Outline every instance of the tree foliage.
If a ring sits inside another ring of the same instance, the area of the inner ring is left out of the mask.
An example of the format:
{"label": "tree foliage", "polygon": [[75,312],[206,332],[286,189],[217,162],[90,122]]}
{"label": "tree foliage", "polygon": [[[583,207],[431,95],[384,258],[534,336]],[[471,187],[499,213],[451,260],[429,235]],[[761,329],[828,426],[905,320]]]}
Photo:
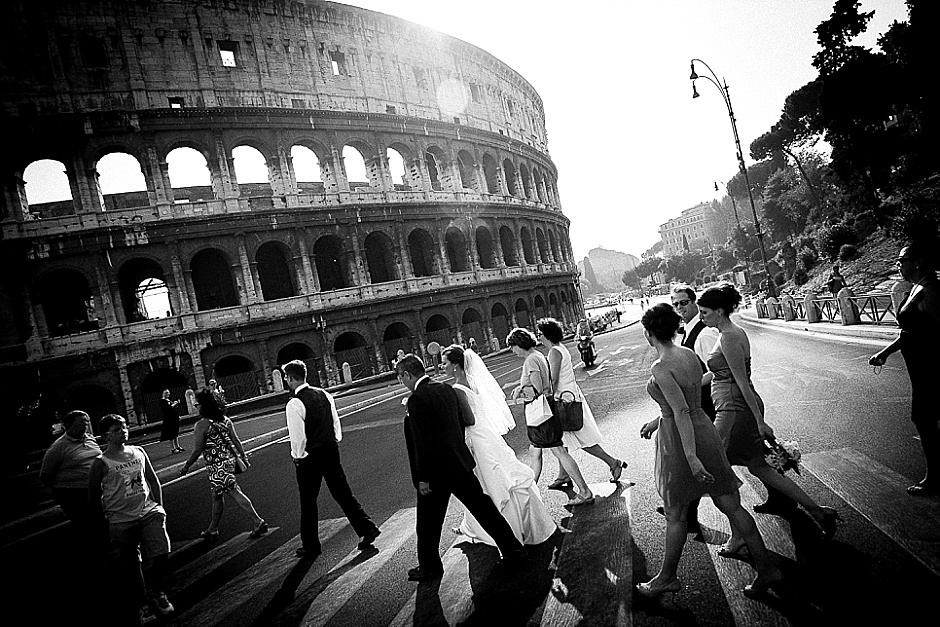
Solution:
{"label": "tree foliage", "polygon": [[706,260],[700,253],[694,252],[686,252],[672,256],[665,260],[665,272],[668,278],[687,283],[692,283],[698,274],[707,264]]}

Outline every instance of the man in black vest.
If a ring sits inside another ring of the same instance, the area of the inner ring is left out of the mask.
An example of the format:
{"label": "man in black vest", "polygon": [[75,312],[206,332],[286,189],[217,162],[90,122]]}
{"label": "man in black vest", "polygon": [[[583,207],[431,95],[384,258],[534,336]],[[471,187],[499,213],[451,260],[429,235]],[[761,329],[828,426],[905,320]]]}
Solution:
{"label": "man in black vest", "polygon": [[311,387],[306,381],[306,366],[302,361],[294,360],[282,366],[287,385],[294,395],[287,404],[286,411],[288,429],[301,503],[301,548],[297,549],[296,555],[301,558],[316,559],[321,553],[318,531],[318,514],[317,499],[322,480],[325,480],[332,497],[340,506],[361,540],[358,545],[359,550],[366,550],[380,534],[380,530],[371,520],[352,493],[341,464],[338,443],[343,438],[339,418],[332,396],[323,389]]}
{"label": "man in black vest", "polygon": [[413,354],[408,354],[396,364],[396,372],[400,382],[412,392],[408,399],[404,429],[413,483],[417,491],[417,538],[418,566],[409,570],[408,578],[414,582],[439,578],[443,573],[443,565],[439,553],[441,531],[451,494],[457,497],[495,541],[503,556],[502,565],[512,568],[522,567],[525,559],[525,549],[515,536],[509,524],[486,494],[474,473],[475,462],[466,444],[457,396],[451,386],[432,381],[426,374],[424,363]]}

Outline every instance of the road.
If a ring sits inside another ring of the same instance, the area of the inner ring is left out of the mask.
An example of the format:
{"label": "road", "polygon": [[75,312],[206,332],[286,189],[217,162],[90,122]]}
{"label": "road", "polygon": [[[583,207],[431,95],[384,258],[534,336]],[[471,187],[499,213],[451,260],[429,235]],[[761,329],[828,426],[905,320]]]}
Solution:
{"label": "road", "polygon": [[[654,575],[661,559],[664,521],[654,510],[659,500],[652,477],[654,443],[638,438],[639,427],[658,412],[645,390],[653,355],[637,324],[596,337],[601,359],[592,370],[575,370],[606,439],[605,449],[629,462],[620,487],[609,483],[606,466],[582,452],[575,453],[589,484],[605,498],[572,513],[562,506],[569,495],[547,489],[557,465],[548,455],[540,485],[551,512],[564,531],[530,552],[530,567],[518,576],[494,574],[495,549],[463,543],[447,530],[459,522],[462,507],[453,502],[442,539],[446,573],[440,585],[407,583],[405,573],[414,563],[414,498],[401,428],[403,391],[390,387],[340,401],[345,436],[341,448],[346,471],[354,492],[383,530],[375,552],[357,553],[354,534],[324,488],[319,499],[324,555],[312,564],[292,558],[299,530],[297,490],[286,441],[260,435],[284,427],[283,411],[237,424],[241,434],[255,443],[252,469],[238,480],[273,530],[262,540],[248,541],[249,520],[230,503],[223,519],[221,541],[211,546],[196,539],[208,521],[210,497],[204,472],[164,481],[169,532],[174,544],[170,590],[178,625],[296,625],[483,624],[570,624],[705,625],[804,624],[911,620],[929,610],[940,572],[940,504],[906,497],[902,488],[922,476],[923,463],[908,412],[910,389],[902,363],[896,360],[876,376],[866,364],[874,346],[793,335],[747,324],[752,346],[755,385],[767,404],[767,417],[781,439],[797,439],[805,456],[802,475],[790,475],[819,503],[837,507],[845,520],[834,542],[824,544],[807,515],[754,517],[789,580],[784,595],[759,602],[746,599],[739,591],[754,575],[748,565],[716,556],[729,528],[707,499],[701,508],[706,542],[688,540],[679,571],[686,588],[676,601],[650,602],[632,595],[632,585]],[[81,546],[64,525],[31,533],[28,540],[5,546],[0,553],[5,569],[18,574],[7,592],[45,618],[69,616],[70,606],[41,602],[56,594],[56,584],[80,560]],[[508,390],[518,378],[519,360],[502,354],[487,363]],[[169,455],[166,442],[147,449],[167,478],[183,459]],[[762,500],[759,486],[742,470],[742,500],[749,507]],[[518,426],[506,438],[520,457],[528,455],[524,428]],[[513,411],[521,425],[521,407]]]}

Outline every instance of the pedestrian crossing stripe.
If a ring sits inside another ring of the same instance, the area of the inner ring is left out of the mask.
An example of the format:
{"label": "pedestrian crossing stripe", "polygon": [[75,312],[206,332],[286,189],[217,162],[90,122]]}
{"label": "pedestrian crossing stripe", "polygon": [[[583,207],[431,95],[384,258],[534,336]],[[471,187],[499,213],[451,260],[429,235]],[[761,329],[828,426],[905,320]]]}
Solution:
{"label": "pedestrian crossing stripe", "polygon": [[[174,618],[173,624],[215,625],[237,620],[257,624],[323,625],[341,616],[343,609],[414,536],[416,511],[408,507],[398,511],[380,525],[382,532],[371,551],[351,550],[334,566],[321,558],[307,568],[300,583],[288,582],[300,568],[293,552],[300,546],[299,536],[283,540],[280,547]],[[575,508],[565,521],[569,531],[539,547],[557,553],[545,567],[553,577],[540,606],[536,597],[528,624],[555,625],[593,624],[632,625],[634,608],[633,543],[631,524],[633,491],[629,486],[605,483],[590,486],[597,496],[594,505]],[[909,481],[851,448],[803,455],[803,467],[936,574],[939,555],[940,503],[932,499],[912,499],[903,491]],[[764,602],[747,599],[740,590],[757,576],[752,567],[744,561],[719,557],[716,553],[731,533],[727,520],[707,497],[698,509],[709,556],[735,625],[788,625],[786,617]],[[440,583],[419,584],[391,621],[392,625],[416,624],[427,611],[419,591],[430,585],[443,622],[453,625],[463,623],[492,608],[475,607],[467,545],[459,535],[443,554],[444,574]],[[819,552],[818,528],[803,511],[786,519],[761,514],[753,516],[769,549],[785,571],[801,558],[800,524],[812,525],[817,545],[809,549]],[[170,578],[170,597],[213,573],[252,545],[245,532],[219,545],[177,571]],[[346,539],[352,532],[344,518],[320,521],[321,542],[326,543],[341,533]],[[740,488],[742,506],[749,511],[763,499],[748,480]],[[653,554],[648,567],[651,577],[663,555]],[[688,588],[695,589],[695,582],[686,582]],[[270,602],[280,594],[279,603]]]}

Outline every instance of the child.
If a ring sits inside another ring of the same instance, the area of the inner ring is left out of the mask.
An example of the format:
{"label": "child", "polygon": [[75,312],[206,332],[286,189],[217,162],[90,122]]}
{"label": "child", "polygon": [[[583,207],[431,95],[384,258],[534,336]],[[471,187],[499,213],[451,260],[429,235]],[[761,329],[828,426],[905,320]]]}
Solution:
{"label": "child", "polygon": [[[89,497],[91,506],[98,516],[105,516],[109,524],[111,541],[136,588],[130,601],[140,608],[142,622],[151,619],[154,611],[162,615],[169,615],[175,610],[163,591],[162,584],[170,550],[170,542],[166,529],[166,513],[162,505],[162,488],[146,452],[141,448],[127,444],[129,434],[125,419],[115,413],[102,417],[99,426],[108,446],[104,453],[93,462],[89,477]],[[146,584],[141,565],[141,554],[147,571]],[[145,592],[149,592],[149,605]]]}

